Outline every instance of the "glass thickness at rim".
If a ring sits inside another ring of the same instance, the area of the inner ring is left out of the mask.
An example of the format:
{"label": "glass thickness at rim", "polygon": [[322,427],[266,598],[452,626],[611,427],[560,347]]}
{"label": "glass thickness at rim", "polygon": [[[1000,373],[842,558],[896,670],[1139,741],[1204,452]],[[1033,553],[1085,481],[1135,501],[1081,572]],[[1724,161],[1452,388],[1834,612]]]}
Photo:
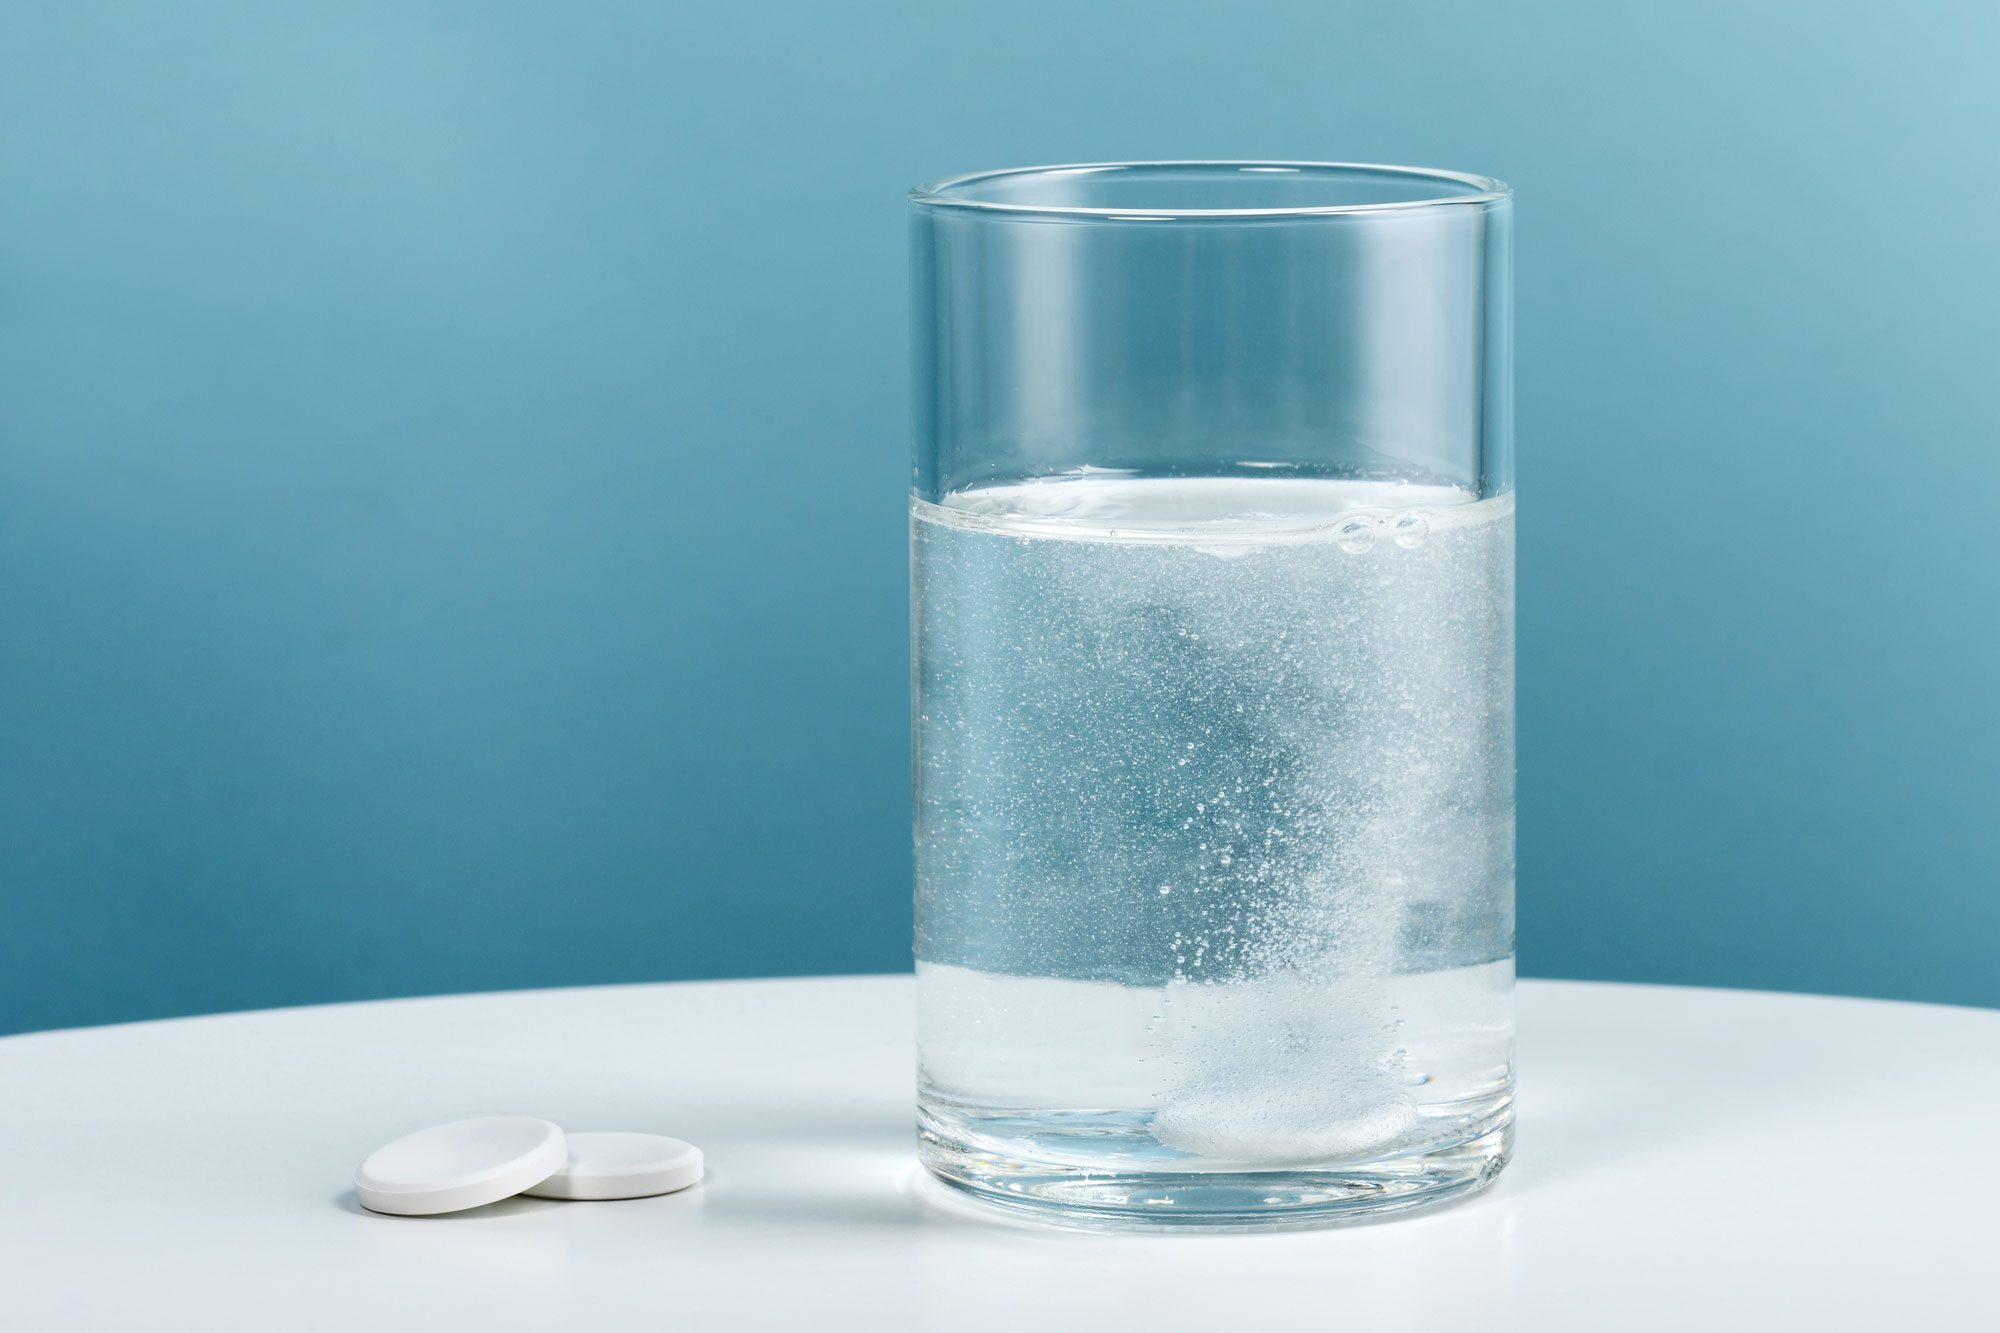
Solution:
{"label": "glass thickness at rim", "polygon": [[[1439,169],[1367,163],[1230,160],[1169,160],[1047,165],[972,172],[946,177],[912,189],[907,197],[915,207],[1058,219],[1117,221],[1182,221],[1304,218],[1496,205],[1512,197],[1507,183],[1487,176]],[[1256,185],[1268,193],[1281,182],[1288,187],[1320,185],[1329,195],[1368,186],[1388,197],[1219,207],[1186,207],[1168,198],[1176,184],[1185,190],[1189,179],[1201,180],[1212,191]],[[1079,193],[1078,186],[1144,182],[1157,182],[1161,190],[1155,198],[1136,197],[1113,204],[1074,202],[1060,196]],[[1035,184],[1046,184],[1047,198],[1035,198]]]}

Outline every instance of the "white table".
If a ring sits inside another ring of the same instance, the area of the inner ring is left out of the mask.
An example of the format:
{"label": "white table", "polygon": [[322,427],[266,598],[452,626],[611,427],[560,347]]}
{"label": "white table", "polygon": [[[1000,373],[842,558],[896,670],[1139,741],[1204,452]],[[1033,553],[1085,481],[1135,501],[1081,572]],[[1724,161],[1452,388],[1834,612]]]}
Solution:
{"label": "white table", "polygon": [[[1011,1329],[1326,1327],[1330,1329],[2000,1328],[2000,1153],[1991,1128],[2000,1099],[2000,1011],[1687,989],[1529,981],[1520,992],[1521,1128],[1517,1160],[1492,1191],[1441,1211],[1328,1231],[1278,1234],[1096,1236],[1022,1224],[961,1201],[917,1172],[911,1150],[911,984],[906,977],[665,985],[500,994],[266,1012],[17,1037],[0,1041],[0,1134],[7,1170],[0,1224],[0,1327],[11,1329]],[[645,1128],[689,1138],[708,1150],[709,1181],[686,1194],[625,1203],[569,1204],[521,1199],[449,1218],[395,1219],[362,1213],[348,1186],[355,1163],[379,1142],[443,1118],[503,1111],[541,1114],[572,1128]]]}

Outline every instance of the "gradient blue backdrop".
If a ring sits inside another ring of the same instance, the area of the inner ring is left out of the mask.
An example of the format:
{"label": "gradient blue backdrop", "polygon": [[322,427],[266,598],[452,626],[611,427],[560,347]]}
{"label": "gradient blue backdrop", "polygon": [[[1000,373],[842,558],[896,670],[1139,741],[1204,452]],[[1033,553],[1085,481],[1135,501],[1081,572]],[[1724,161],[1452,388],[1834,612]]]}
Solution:
{"label": "gradient blue backdrop", "polygon": [[2000,6],[1924,4],[1171,3],[1093,0],[1022,4],[24,3],[0,16],[0,1030],[424,991],[907,965],[905,186],[955,170],[1052,160],[1249,156],[1405,161],[1498,173],[1518,187],[1522,963],[1531,973],[1809,989],[2000,1004],[2000,432],[1997,428]]}

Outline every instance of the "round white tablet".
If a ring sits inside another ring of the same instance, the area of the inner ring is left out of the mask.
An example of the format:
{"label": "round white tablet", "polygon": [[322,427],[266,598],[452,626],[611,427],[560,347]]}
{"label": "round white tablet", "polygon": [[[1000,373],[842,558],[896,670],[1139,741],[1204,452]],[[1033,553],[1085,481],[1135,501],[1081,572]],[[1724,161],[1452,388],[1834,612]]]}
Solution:
{"label": "round white tablet", "polygon": [[360,1204],[376,1212],[404,1215],[426,1215],[470,1209],[516,1195],[562,1168],[568,1154],[563,1130],[549,1121],[520,1115],[457,1120],[411,1134],[375,1150],[356,1170],[355,1187]]}
{"label": "round white tablet", "polygon": [[546,1179],[523,1192],[536,1197],[571,1200],[606,1200],[639,1198],[681,1190],[699,1182],[704,1171],[701,1150],[681,1140],[653,1134],[630,1132],[579,1132],[568,1135],[568,1163]]}

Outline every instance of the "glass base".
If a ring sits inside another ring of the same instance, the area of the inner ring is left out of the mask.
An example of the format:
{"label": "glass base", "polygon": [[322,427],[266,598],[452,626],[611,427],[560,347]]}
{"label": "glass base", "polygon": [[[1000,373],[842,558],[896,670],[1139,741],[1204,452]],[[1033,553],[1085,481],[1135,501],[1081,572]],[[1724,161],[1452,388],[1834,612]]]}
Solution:
{"label": "glass base", "polygon": [[[1475,1192],[1495,1180],[1511,1155],[1513,1136],[1511,1097],[1456,1122],[1447,1140],[1370,1161],[1241,1169],[1192,1167],[1186,1157],[1157,1146],[1140,1114],[1060,1112],[1038,1117],[968,1117],[947,1105],[924,1105],[919,1112],[919,1157],[938,1179],[982,1201],[1052,1224],[1095,1230],[1269,1230],[1322,1227],[1432,1206]],[[1036,1151],[1022,1152],[1024,1137]]]}

